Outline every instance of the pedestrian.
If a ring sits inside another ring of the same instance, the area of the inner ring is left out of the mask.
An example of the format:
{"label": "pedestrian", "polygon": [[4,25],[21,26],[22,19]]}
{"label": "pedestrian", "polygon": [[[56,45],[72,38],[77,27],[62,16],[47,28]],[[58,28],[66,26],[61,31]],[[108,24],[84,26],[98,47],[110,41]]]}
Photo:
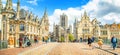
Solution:
{"label": "pedestrian", "polygon": [[92,37],[92,42],[96,41],[95,40],[95,37],[93,35]]}
{"label": "pedestrian", "polygon": [[114,35],[111,39],[111,43],[112,43],[113,50],[115,50],[117,43],[117,39]]}
{"label": "pedestrian", "polygon": [[88,44],[91,49],[92,46],[92,40],[89,36],[88,38]]}
{"label": "pedestrian", "polygon": [[82,42],[82,38],[80,38],[80,42]]}
{"label": "pedestrian", "polygon": [[21,36],[19,39],[19,46],[21,49],[23,42],[23,40]]}
{"label": "pedestrian", "polygon": [[24,37],[24,43],[23,47],[24,47],[28,46],[26,45],[27,41],[27,37]]}
{"label": "pedestrian", "polygon": [[99,37],[98,42],[99,48],[102,48],[103,42],[104,41],[100,38],[102,37]]}
{"label": "pedestrian", "polygon": [[24,47],[28,46],[28,44],[27,43],[31,41],[29,39],[26,35],[24,38]]}
{"label": "pedestrian", "polygon": [[27,38],[27,46],[32,46],[30,41],[28,37]]}
{"label": "pedestrian", "polygon": [[92,47],[94,50],[94,45],[95,37],[93,35],[91,39],[92,39]]}
{"label": "pedestrian", "polygon": [[38,41],[36,35],[34,38],[34,42],[37,43]]}

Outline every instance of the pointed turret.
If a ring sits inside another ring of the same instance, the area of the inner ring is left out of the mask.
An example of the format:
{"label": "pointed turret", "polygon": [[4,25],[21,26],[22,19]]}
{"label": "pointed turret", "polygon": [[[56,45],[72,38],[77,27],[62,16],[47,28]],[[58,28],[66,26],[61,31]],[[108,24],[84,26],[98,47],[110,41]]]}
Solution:
{"label": "pointed turret", "polygon": [[5,9],[8,9],[12,10],[13,8],[12,4],[12,0],[7,0],[6,4]]}
{"label": "pointed turret", "polygon": [[44,16],[48,16],[47,12],[47,8],[45,8],[44,15]]}
{"label": "pointed turret", "polygon": [[2,1],[0,0],[0,13],[1,13],[3,8]]}
{"label": "pointed turret", "polygon": [[84,14],[81,20],[90,20],[88,15],[87,14],[86,10],[85,12],[84,10]]}
{"label": "pointed turret", "polygon": [[[49,26],[49,21],[47,12],[47,8],[45,8],[44,15],[42,19],[42,21],[45,25],[47,28]],[[45,29],[47,30],[49,29]]]}
{"label": "pointed turret", "polygon": [[35,16],[35,22],[38,22],[38,16]]}
{"label": "pointed turret", "polygon": [[85,10],[84,12],[84,16],[87,16],[87,12]]}
{"label": "pointed turret", "polygon": [[21,18],[20,17],[20,0],[18,0],[17,5],[17,19]]}
{"label": "pointed turret", "polygon": [[3,8],[2,1],[0,0],[0,9],[2,9]]}
{"label": "pointed turret", "polygon": [[47,8],[45,8],[43,19],[47,22],[48,22],[48,19]]}
{"label": "pointed turret", "polygon": [[77,23],[77,19],[75,17],[75,23]]}

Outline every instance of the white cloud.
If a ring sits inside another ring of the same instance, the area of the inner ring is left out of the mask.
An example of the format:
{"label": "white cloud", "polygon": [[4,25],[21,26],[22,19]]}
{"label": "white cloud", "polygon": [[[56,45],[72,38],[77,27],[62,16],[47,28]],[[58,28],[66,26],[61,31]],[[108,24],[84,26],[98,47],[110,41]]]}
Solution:
{"label": "white cloud", "polygon": [[3,3],[7,2],[5,1],[7,0],[2,0]]}
{"label": "white cloud", "polygon": [[109,13],[109,14],[104,16],[104,18],[103,16],[104,20],[108,21],[112,21],[118,23],[120,23],[120,14],[113,13]]}
{"label": "white cloud", "polygon": [[26,2],[30,3],[34,5],[37,5],[37,1],[39,0],[31,0]]}
{"label": "white cloud", "polygon": [[[105,20],[107,21],[115,20],[115,22],[120,23],[120,21],[117,21],[116,19],[120,19],[119,15],[120,16],[120,10],[119,9],[120,8],[120,4],[117,3],[120,3],[120,0],[92,0],[87,5],[85,5],[81,8],[86,9],[90,15],[91,17],[96,17],[96,18],[101,19],[103,18]],[[116,17],[112,15],[116,15]],[[114,13],[114,14],[113,13]],[[101,21],[101,20],[100,20]],[[113,22],[114,22],[114,21]]]}
{"label": "white cloud", "polygon": [[76,7],[78,8],[71,8],[73,7],[66,9],[68,10],[55,9],[54,13],[52,14],[54,15],[49,16],[50,26],[50,31],[53,31],[53,24],[56,23],[54,24],[59,24],[60,20],[60,14],[61,16],[64,12],[68,17],[68,21],[69,25],[73,25],[73,23],[75,19],[75,18],[79,18],[80,19],[81,18],[81,14],[84,12],[79,9],[81,8]]}
{"label": "white cloud", "polygon": [[21,8],[27,10],[32,11],[34,9],[31,7],[25,6],[21,6]]}
{"label": "white cloud", "polygon": [[[54,22],[58,24],[60,20],[60,18],[59,20],[60,16],[59,18],[60,14],[64,13],[67,14],[69,20],[69,24],[73,24],[75,18],[78,18],[80,21],[81,17],[81,13],[82,15],[85,10],[86,10],[88,14],[90,17],[90,19],[96,18],[103,24],[117,22],[115,23],[120,23],[119,19],[120,21],[120,8],[119,10],[120,6],[120,3],[119,5],[120,1],[120,0],[90,0],[87,4],[81,7],[77,7],[73,8],[72,7],[65,10],[57,9],[56,8],[52,15],[49,16],[50,22],[51,27],[50,25],[50,31],[52,31],[53,27],[52,27]],[[80,9],[81,8],[83,9]]]}

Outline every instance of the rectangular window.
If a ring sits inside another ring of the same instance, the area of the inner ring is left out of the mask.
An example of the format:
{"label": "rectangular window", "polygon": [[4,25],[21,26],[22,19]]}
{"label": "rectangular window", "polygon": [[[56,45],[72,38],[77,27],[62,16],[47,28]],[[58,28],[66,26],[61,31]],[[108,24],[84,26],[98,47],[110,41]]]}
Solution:
{"label": "rectangular window", "polygon": [[9,29],[10,33],[12,31],[15,31],[15,26],[12,24],[10,24]]}
{"label": "rectangular window", "polygon": [[20,31],[24,31],[25,27],[24,28],[24,24],[20,24]]}
{"label": "rectangular window", "polygon": [[29,27],[30,26],[26,25],[27,33],[29,31]]}
{"label": "rectangular window", "polygon": [[102,33],[103,35],[107,35],[107,31],[103,31]]}
{"label": "rectangular window", "polygon": [[32,31],[32,25],[31,27],[31,33]]}
{"label": "rectangular window", "polygon": [[10,24],[10,28],[9,30],[11,33],[13,25]]}

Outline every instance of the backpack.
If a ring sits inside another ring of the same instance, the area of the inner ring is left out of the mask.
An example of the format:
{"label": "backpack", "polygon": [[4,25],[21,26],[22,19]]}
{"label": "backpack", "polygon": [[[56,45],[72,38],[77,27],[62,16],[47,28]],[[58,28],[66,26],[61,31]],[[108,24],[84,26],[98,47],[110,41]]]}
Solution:
{"label": "backpack", "polygon": [[115,43],[117,42],[117,39],[115,38],[114,37],[112,42]]}
{"label": "backpack", "polygon": [[93,43],[95,39],[93,36],[91,40]]}

